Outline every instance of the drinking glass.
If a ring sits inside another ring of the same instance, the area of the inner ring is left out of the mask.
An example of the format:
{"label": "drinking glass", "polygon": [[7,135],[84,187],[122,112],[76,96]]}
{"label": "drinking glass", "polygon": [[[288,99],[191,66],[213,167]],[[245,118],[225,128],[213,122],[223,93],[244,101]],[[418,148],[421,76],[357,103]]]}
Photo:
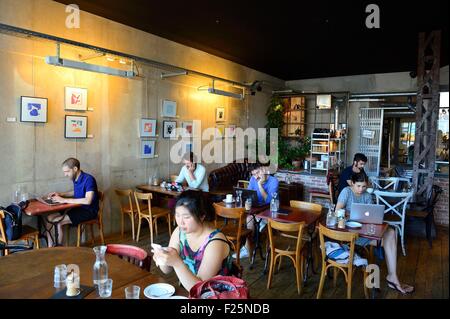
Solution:
{"label": "drinking glass", "polygon": [[369,224],[367,229],[367,233],[370,235],[374,235],[376,232],[376,228],[374,224]]}
{"label": "drinking glass", "polygon": [[98,284],[98,291],[99,295],[101,298],[105,298],[110,297],[112,292],[112,287],[113,281],[111,278],[107,278],[109,279],[99,281]]}
{"label": "drinking glass", "polygon": [[65,264],[61,264],[54,267],[54,287],[57,288],[64,288],[67,275],[67,267]]}
{"label": "drinking glass", "polygon": [[140,291],[140,287],[136,285],[132,285],[125,288],[125,298],[128,299],[139,299]]}

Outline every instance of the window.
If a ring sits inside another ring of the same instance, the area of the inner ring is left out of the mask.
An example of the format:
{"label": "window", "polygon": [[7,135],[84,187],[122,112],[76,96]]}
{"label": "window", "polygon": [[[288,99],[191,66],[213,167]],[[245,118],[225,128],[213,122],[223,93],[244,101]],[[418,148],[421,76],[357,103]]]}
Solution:
{"label": "window", "polygon": [[438,122],[437,132],[436,151],[436,161],[449,162],[449,92],[441,92],[440,97],[440,104]]}

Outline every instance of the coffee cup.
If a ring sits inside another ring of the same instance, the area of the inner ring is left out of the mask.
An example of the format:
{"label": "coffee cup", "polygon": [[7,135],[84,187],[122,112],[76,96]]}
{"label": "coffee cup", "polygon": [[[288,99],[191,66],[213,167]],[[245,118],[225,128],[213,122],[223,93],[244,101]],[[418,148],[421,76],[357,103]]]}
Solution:
{"label": "coffee cup", "polygon": [[374,189],[372,188],[367,188],[367,192],[370,194],[372,194],[374,191]]}
{"label": "coffee cup", "polygon": [[231,194],[227,194],[226,196],[226,200],[224,200],[228,203],[231,203],[233,200],[233,195]]}

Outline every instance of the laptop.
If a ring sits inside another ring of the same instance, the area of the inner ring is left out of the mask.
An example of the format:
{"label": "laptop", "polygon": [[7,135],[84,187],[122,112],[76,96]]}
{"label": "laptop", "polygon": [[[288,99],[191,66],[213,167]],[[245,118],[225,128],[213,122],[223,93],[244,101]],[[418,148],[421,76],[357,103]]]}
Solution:
{"label": "laptop", "polygon": [[234,191],[234,195],[236,196],[236,191],[242,191],[242,200],[244,204],[247,198],[251,198],[252,202],[252,207],[260,207],[269,205],[265,203],[260,203],[258,200],[257,191],[239,187],[233,187]]}
{"label": "laptop", "polygon": [[46,205],[50,206],[61,205],[61,203],[57,203],[53,201],[53,200],[46,197],[37,197],[36,200]]}
{"label": "laptop", "polygon": [[350,215],[350,220],[357,221],[362,223],[379,224],[383,223],[384,216],[384,212],[385,208],[384,205],[370,204],[366,204],[352,203]]}

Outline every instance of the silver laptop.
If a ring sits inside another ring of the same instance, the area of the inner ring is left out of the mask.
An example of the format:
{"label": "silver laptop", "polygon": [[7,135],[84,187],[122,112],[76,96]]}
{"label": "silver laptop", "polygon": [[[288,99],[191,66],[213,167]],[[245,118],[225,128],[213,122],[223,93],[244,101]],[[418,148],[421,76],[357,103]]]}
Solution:
{"label": "silver laptop", "polygon": [[381,224],[383,223],[384,215],[384,211],[385,209],[384,205],[370,204],[366,204],[352,203],[350,215],[350,220],[357,221],[362,223]]}

